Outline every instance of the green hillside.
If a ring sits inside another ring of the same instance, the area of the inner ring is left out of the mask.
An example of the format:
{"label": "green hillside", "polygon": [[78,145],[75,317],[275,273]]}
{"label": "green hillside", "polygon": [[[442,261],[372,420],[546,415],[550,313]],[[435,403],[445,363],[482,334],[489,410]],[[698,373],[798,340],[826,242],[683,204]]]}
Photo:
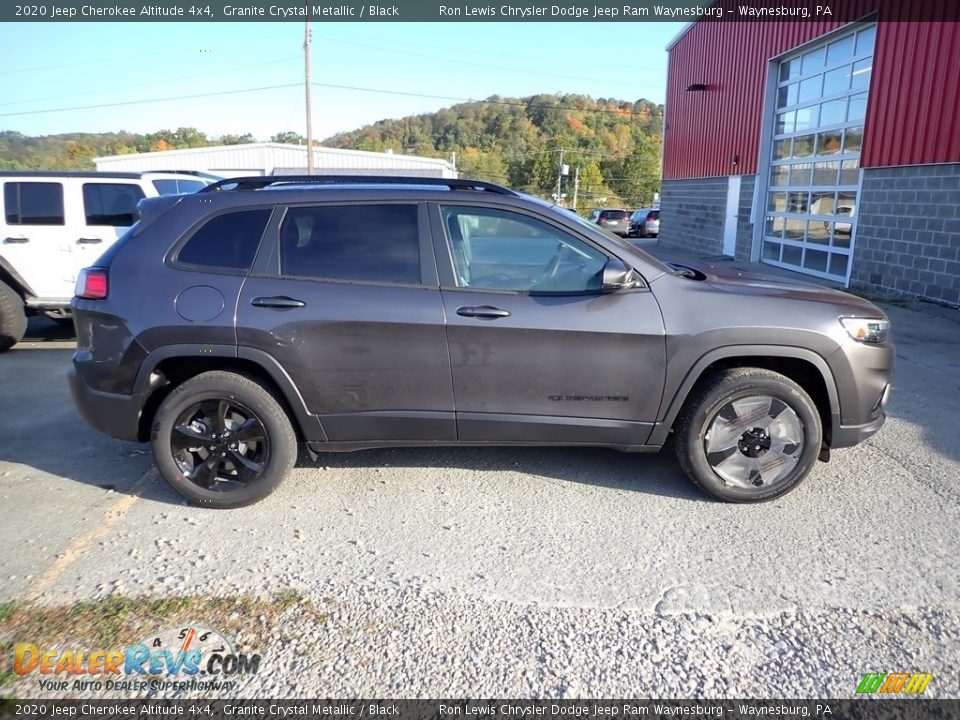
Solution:
{"label": "green hillside", "polygon": [[580,187],[578,204],[581,209],[595,204],[640,206],[651,201],[653,193],[659,190],[660,160],[663,108],[646,100],[631,102],[609,99],[595,99],[581,95],[539,95],[526,98],[502,98],[495,96],[482,101],[459,104],[435,113],[388,120],[325,139],[324,146],[377,151],[387,150],[447,158],[455,152],[460,176],[502,183],[539,195],[550,196],[555,190],[562,148],[563,163],[570,166],[570,177],[564,178],[562,191],[572,200],[575,168],[579,167]]}
{"label": "green hillside", "polygon": [[[500,183],[546,197],[554,191],[562,152],[563,163],[570,166],[570,175],[563,179],[562,192],[572,201],[575,173],[579,170],[579,208],[597,205],[637,207],[650,202],[658,187],[663,107],[644,100],[633,102],[576,95],[539,95],[526,98],[491,97],[486,100],[459,104],[433,113],[387,120],[325,139],[321,144],[331,147],[412,154],[449,159],[454,152],[460,175]],[[101,134],[77,133],[32,137],[13,131],[0,131],[0,169],[94,169],[93,157],[118,154],[254,142],[252,134],[210,137],[194,128],[180,128],[143,135],[121,131]],[[280,132],[270,139],[279,142],[302,143],[303,138],[292,132]]]}
{"label": "green hillside", "polygon": [[121,131],[105,133],[72,133],[44,136],[27,136],[15,131],[0,131],[0,170],[30,169],[41,170],[94,170],[93,157],[217,145],[247,143],[254,142],[253,135],[228,135],[217,138],[210,138],[194,128],[180,128],[175,131],[164,130],[144,135]]}

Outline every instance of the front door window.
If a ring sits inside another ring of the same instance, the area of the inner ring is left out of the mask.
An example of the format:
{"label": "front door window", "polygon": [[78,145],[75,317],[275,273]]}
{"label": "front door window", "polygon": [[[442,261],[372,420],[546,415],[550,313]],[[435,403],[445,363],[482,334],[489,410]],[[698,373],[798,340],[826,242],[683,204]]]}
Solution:
{"label": "front door window", "polygon": [[602,270],[607,259],[600,251],[540,220],[509,211],[462,206],[444,206],[441,211],[454,265],[457,285],[462,288],[537,293],[583,293],[600,291]]}

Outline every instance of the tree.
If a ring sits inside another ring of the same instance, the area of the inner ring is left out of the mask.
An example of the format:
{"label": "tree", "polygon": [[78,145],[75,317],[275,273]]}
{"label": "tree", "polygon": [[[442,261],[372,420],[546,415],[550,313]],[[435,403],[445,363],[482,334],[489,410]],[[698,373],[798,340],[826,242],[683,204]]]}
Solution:
{"label": "tree", "polygon": [[468,178],[503,184],[507,179],[507,167],[499,153],[493,152],[483,152],[476,148],[467,148],[458,154],[458,169],[460,176]]}
{"label": "tree", "polygon": [[598,164],[594,159],[579,166],[579,186],[577,210],[589,208],[598,205],[598,198],[611,196],[612,192],[607,186]]}
{"label": "tree", "polygon": [[192,148],[209,146],[212,144],[205,134],[195,128],[189,127],[180,127],[173,135],[173,145],[177,148]]}
{"label": "tree", "polygon": [[660,155],[658,143],[648,138],[635,145],[633,152],[622,161],[616,181],[610,182],[614,189],[631,204],[648,206],[652,202],[654,193],[660,190]]}
{"label": "tree", "polygon": [[303,136],[293,131],[283,131],[275,134],[270,140],[271,142],[297,145],[302,145],[306,144],[306,138]]}
{"label": "tree", "polygon": [[252,134],[248,133],[241,135],[226,134],[220,137],[219,142],[222,145],[233,145],[254,143],[255,139]]}

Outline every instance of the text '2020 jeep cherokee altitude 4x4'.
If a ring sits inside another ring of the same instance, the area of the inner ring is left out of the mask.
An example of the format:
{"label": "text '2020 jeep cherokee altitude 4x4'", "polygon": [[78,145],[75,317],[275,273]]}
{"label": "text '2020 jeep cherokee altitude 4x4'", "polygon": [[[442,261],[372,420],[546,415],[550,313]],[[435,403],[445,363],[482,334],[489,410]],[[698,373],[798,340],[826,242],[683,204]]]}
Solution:
{"label": "text '2020 jeep cherokee altitude 4x4'", "polygon": [[79,278],[73,307],[79,341],[70,377],[75,402],[91,425],[120,439],[152,441],[157,467],[177,491],[198,504],[230,508],[265,497],[294,465],[298,439],[315,451],[422,445],[594,445],[629,451],[658,451],[672,431],[680,464],[700,489],[734,503],[774,499],[794,488],[831,449],[853,445],[878,431],[884,420],[894,354],[887,319],[875,305],[842,292],[796,284],[668,266],[572,214],[495,185],[463,179],[309,177],[227,179],[193,195],[143,200],[139,222]]}

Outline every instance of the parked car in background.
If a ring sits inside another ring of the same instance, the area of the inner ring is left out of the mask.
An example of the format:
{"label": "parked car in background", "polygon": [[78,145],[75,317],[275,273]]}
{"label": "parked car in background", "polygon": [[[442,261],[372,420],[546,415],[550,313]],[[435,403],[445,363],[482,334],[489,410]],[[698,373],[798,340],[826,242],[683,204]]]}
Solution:
{"label": "parked car in background", "polygon": [[658,237],[660,220],[659,219],[660,210],[651,209],[638,209],[630,217],[627,236],[643,238],[648,237]]}
{"label": "parked car in background", "polygon": [[151,441],[158,470],[178,492],[201,506],[236,507],[268,495],[294,465],[299,441],[315,452],[423,445],[595,445],[633,452],[658,451],[671,436],[680,464],[698,488],[732,503],[771,500],[793,489],[831,449],[854,445],[873,435],[884,422],[894,355],[887,316],[865,299],[799,282],[775,282],[733,270],[667,265],[575,214],[501,186],[465,179],[307,176],[243,178],[223,181],[197,194],[143,200],[138,224],[80,275],[73,304],[78,343],[69,377],[74,400],[90,425],[123,440]]}
{"label": "parked car in background", "polygon": [[630,213],[624,209],[602,209],[597,214],[594,221],[597,225],[618,235],[625,237],[628,233]]}
{"label": "parked car in background", "polygon": [[138,202],[143,198],[194,192],[214,182],[213,177],[187,172],[153,172],[131,173],[7,171],[0,173],[0,309],[0,352],[7,350],[22,338],[26,329],[28,315],[44,313],[58,321],[70,322],[69,307],[77,274],[104,253],[135,221]]}

